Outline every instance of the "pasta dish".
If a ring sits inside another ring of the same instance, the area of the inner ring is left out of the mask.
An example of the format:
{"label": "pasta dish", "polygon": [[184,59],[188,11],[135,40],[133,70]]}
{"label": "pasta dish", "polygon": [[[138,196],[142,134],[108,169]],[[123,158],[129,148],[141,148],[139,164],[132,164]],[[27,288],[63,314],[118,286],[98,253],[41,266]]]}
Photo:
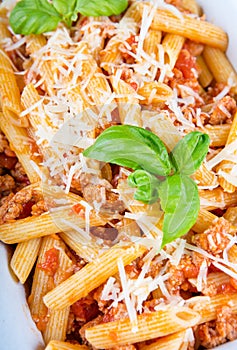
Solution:
{"label": "pasta dish", "polygon": [[228,36],[223,29],[207,21],[202,9],[195,0],[105,1],[21,0],[17,2],[2,1],[0,9],[0,241],[15,248],[9,265],[20,283],[30,285],[30,292],[27,300],[32,318],[43,335],[46,350],[75,349],[153,350],[157,349],[188,350],[209,349],[237,338],[237,111],[236,107],[237,75],[226,54]]}

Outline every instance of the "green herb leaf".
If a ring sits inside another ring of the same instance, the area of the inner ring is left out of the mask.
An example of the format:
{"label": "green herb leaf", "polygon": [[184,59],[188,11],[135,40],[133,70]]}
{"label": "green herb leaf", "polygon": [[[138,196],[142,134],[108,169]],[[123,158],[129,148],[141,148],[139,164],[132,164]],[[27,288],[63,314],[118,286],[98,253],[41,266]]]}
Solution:
{"label": "green herb leaf", "polygon": [[159,184],[158,190],[161,203],[161,209],[165,212],[163,226],[163,234],[162,247],[176,239],[187,233],[189,229],[193,226],[197,218],[200,206],[199,198],[198,193],[198,189],[196,183],[192,179],[185,175],[177,174],[168,177]]}
{"label": "green herb leaf", "polygon": [[210,140],[209,135],[196,131],[195,132],[191,132],[181,139],[172,151],[170,155],[170,158],[175,170],[183,174],[190,175],[194,173],[198,169],[202,163],[208,151]]}
{"label": "green herb leaf", "polygon": [[165,176],[169,174],[171,170],[171,165],[167,151],[163,143],[156,135],[149,131],[139,127],[127,125],[120,125],[118,126],[113,126],[107,129],[99,136],[94,144],[83,152],[84,156],[102,161],[116,164],[134,169],[143,169],[151,173],[163,176]]}
{"label": "green herb leaf", "polygon": [[147,204],[151,204],[157,201],[158,199],[158,185],[160,181],[153,175],[148,172],[144,170],[137,170],[128,176],[128,184],[132,187],[136,187],[137,189],[134,195],[134,198]]}
{"label": "green herb leaf", "polygon": [[62,18],[60,14],[56,10],[53,5],[46,0],[22,0],[18,2],[12,11],[9,18],[10,24],[13,30],[17,34],[22,34],[27,35],[32,33],[35,34],[40,34],[45,32],[50,31],[55,29]]}
{"label": "green herb leaf", "polygon": [[126,0],[77,0],[77,11],[81,13],[82,15],[87,16],[103,16],[118,15],[124,11],[127,7],[128,5],[128,1]]}
{"label": "green herb leaf", "polygon": [[77,8],[76,10],[77,0],[53,0],[53,5],[58,12],[62,15],[63,19],[64,22],[70,27],[72,23],[73,20],[74,22],[77,18],[78,14]]}

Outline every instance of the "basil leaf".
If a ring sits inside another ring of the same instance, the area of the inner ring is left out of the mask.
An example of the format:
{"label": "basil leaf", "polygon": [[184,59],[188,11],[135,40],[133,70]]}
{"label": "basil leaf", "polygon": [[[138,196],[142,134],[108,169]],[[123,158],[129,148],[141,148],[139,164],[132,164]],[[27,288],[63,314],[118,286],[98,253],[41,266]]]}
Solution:
{"label": "basil leaf", "polygon": [[77,0],[53,0],[53,5],[58,12],[62,15],[63,19],[64,22],[70,27],[72,23],[72,21],[74,21],[76,20],[78,15],[76,10]]}
{"label": "basil leaf", "polygon": [[158,190],[157,188],[160,181],[153,175],[149,173],[144,170],[137,170],[128,176],[128,184],[132,187],[137,187],[137,189],[134,195],[134,198],[147,204],[151,204],[157,201],[158,199]]}
{"label": "basil leaf", "polygon": [[31,34],[40,34],[49,31],[54,30],[57,26],[61,19],[60,15],[53,6],[46,0],[22,0],[18,2],[12,11],[9,18],[10,24],[13,30],[17,34],[22,34],[26,35]]}
{"label": "basil leaf", "polygon": [[208,135],[197,131],[195,131],[188,134],[182,139],[177,144],[170,154],[170,158],[175,170],[183,174],[190,175],[194,173],[200,166],[206,156],[209,147],[210,139]]}
{"label": "basil leaf", "polygon": [[169,174],[171,170],[171,165],[167,151],[163,143],[156,135],[149,131],[139,127],[128,125],[119,125],[117,126],[113,126],[105,130],[97,139],[95,143],[83,152],[84,156],[102,161],[116,164],[134,169],[143,169],[147,171],[158,175],[165,176]]}
{"label": "basil leaf", "polygon": [[121,13],[126,9],[128,5],[128,1],[126,0],[77,0],[77,11],[81,13],[82,15],[87,16],[104,16],[117,15]]}
{"label": "basil leaf", "polygon": [[163,226],[163,234],[162,247],[183,235],[186,234],[196,221],[198,214],[200,206],[199,198],[198,193],[198,189],[196,183],[192,179],[185,175],[177,174],[168,177],[160,183],[158,189],[160,200],[162,210],[165,212]]}

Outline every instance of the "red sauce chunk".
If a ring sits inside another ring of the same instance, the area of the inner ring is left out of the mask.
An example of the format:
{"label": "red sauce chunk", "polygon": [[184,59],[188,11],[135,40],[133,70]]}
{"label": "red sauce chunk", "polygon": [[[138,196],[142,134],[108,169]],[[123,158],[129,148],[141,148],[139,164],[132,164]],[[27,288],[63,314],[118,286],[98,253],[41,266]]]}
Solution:
{"label": "red sauce chunk", "polygon": [[194,76],[192,69],[195,69],[196,71],[196,61],[195,57],[192,56],[188,50],[184,49],[180,52],[178,59],[177,59],[175,67],[182,72],[184,78],[187,79],[192,79]]}
{"label": "red sauce chunk", "polygon": [[38,267],[46,272],[50,275],[53,276],[57,270],[59,266],[59,250],[55,248],[52,248],[45,252],[45,259],[42,263],[37,265]]}
{"label": "red sauce chunk", "polygon": [[88,322],[95,318],[97,316],[98,316],[99,311],[97,302],[93,299],[88,297],[87,298],[83,298],[74,303],[71,307],[71,310],[75,316],[78,321],[84,322]]}

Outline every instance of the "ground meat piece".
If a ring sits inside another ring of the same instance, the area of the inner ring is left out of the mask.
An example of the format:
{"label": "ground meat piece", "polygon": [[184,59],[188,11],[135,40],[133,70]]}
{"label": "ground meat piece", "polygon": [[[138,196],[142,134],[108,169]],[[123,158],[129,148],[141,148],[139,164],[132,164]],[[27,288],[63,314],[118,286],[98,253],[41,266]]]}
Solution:
{"label": "ground meat piece", "polygon": [[29,182],[26,174],[22,166],[19,162],[17,162],[14,168],[14,169],[11,170],[11,174],[17,182],[23,183],[21,182],[28,184]]}
{"label": "ground meat piece", "polygon": [[31,209],[34,203],[38,201],[39,200],[39,196],[35,190],[31,187],[27,187],[18,192],[14,195],[10,196],[7,197],[7,199],[1,207],[0,210],[0,223],[2,223],[13,220],[18,218],[22,218],[30,215]]}
{"label": "ground meat piece", "polygon": [[192,256],[184,255],[181,259],[179,264],[178,266],[172,265],[169,266],[168,271],[171,275],[171,277],[166,281],[166,285],[169,292],[174,295],[179,295],[181,289],[185,291],[189,289],[193,289],[188,281],[189,278],[196,278],[198,275],[200,266],[197,264],[195,264],[191,257]]}
{"label": "ground meat piece", "polygon": [[9,157],[16,157],[15,152],[10,149],[9,143],[7,139],[4,134],[0,132],[0,153],[4,153]]}
{"label": "ground meat piece", "polygon": [[237,338],[237,315],[232,314],[231,308],[227,306],[223,306],[217,313],[217,320],[208,322],[199,326],[197,333],[200,340],[200,345],[204,346],[204,347],[209,349],[224,343],[229,340],[231,341]]}
{"label": "ground meat piece", "polygon": [[47,211],[48,211],[48,209],[46,204],[44,200],[41,200],[37,202],[37,203],[32,206],[31,211],[31,215],[34,216],[38,216]]}
{"label": "ground meat piece", "polygon": [[76,321],[82,322],[85,323],[90,321],[96,317],[98,316],[99,310],[97,302],[93,298],[88,296],[79,300],[72,305],[71,308],[72,313],[75,315]]}
{"label": "ground meat piece", "polygon": [[103,318],[103,322],[105,323],[117,320],[123,319],[128,317],[128,314],[127,309],[125,304],[121,302],[119,302],[117,306],[118,307],[110,307],[112,308],[105,310],[108,311],[104,314]]}
{"label": "ground meat piece", "polygon": [[125,210],[124,202],[118,199],[118,195],[112,192],[111,193],[112,186],[107,180],[103,179],[96,180],[94,177],[89,174],[81,174],[80,177],[81,190],[86,201],[93,205],[97,202],[100,206],[100,211],[110,212],[114,213],[121,212]]}
{"label": "ground meat piece", "polygon": [[15,182],[14,180],[10,175],[6,174],[7,175],[0,176],[0,186],[1,192],[10,191],[14,189],[15,187]]}
{"label": "ground meat piece", "polygon": [[217,125],[225,123],[230,123],[232,122],[232,118],[236,111],[236,102],[233,98],[229,96],[226,96],[220,100],[216,105],[213,111],[210,116],[209,123],[213,125]]}
{"label": "ground meat piece", "polygon": [[228,221],[223,218],[219,218],[217,222],[210,226],[209,230],[208,228],[204,233],[197,234],[193,236],[193,243],[199,247],[212,254],[219,257],[222,256],[223,251],[226,247],[228,245],[230,238],[226,235],[230,232],[231,226],[231,225]]}
{"label": "ground meat piece", "polygon": [[91,227],[90,231],[92,235],[102,239],[105,240],[113,241],[117,238],[118,232],[119,231],[115,228],[111,227]]}

